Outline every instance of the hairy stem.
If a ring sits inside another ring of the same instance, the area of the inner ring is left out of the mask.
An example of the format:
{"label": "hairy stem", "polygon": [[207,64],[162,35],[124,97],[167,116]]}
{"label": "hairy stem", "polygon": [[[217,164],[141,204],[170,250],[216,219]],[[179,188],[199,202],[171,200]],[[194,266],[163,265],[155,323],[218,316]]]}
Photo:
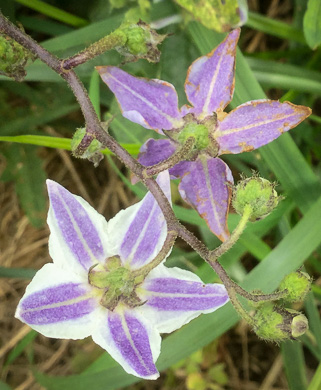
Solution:
{"label": "hairy stem", "polygon": [[250,217],[251,217],[252,211],[252,207],[249,205],[247,205],[244,210],[244,212],[237,226],[234,230],[230,237],[225,241],[217,248],[212,251],[210,257],[211,261],[215,261],[221,256],[229,250],[237,241],[243,232]]}
{"label": "hairy stem", "polygon": [[167,159],[159,163],[152,166],[149,166],[146,168],[142,172],[145,177],[151,177],[163,171],[171,168],[182,160],[186,160],[189,156],[195,144],[195,137],[189,137],[183,145],[179,149],[174,152],[174,154]]}
{"label": "hairy stem", "polygon": [[[234,297],[238,294],[250,300],[256,301],[263,300],[271,300],[275,297],[279,297],[281,293],[270,294],[266,295],[262,294],[252,294],[247,292],[230,279],[225,270],[217,260],[218,255],[223,253],[231,247],[223,244],[218,249],[211,252],[195,235],[184,227],[177,219],[167,198],[157,183],[153,178],[146,178],[146,168],[139,163],[108,134],[101,125],[86,90],[74,71],[64,69],[64,61],[53,55],[43,48],[30,37],[20,30],[5,18],[0,11],[0,32],[5,33],[34,54],[64,79],[68,84],[72,90],[80,106],[85,119],[86,125],[87,139],[96,139],[105,147],[112,151],[134,174],[140,178],[148,189],[153,195],[162,211],[167,222],[168,234],[162,250],[162,254],[155,261],[160,261],[165,252],[168,253],[168,247],[175,239],[177,235],[187,242],[216,272],[228,290],[232,303],[236,305],[236,309],[242,315],[247,316],[242,311],[242,306]],[[231,236],[230,244],[234,243],[237,237],[244,228],[242,224],[247,222],[245,217],[241,225],[236,230],[235,234]],[[246,320],[251,321],[251,319],[245,317]],[[82,145],[77,146],[81,149]]]}
{"label": "hairy stem", "polygon": [[177,235],[176,231],[168,231],[167,236],[163,245],[160,251],[157,255],[151,262],[140,268],[131,272],[134,277],[138,276],[142,276],[144,278],[148,275],[150,271],[159,265],[166,257],[170,251],[175,242]]}

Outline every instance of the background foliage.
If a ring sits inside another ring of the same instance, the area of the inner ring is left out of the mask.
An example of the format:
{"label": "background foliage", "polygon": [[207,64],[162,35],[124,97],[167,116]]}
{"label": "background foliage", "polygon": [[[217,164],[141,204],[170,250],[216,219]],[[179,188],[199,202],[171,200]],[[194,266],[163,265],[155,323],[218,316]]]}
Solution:
{"label": "background foliage", "polygon": [[[259,341],[239,320],[230,304],[215,313],[201,316],[165,339],[157,366],[164,373],[156,383],[139,383],[134,388],[243,389],[265,389],[280,388],[317,390],[321,388],[321,324],[320,320],[321,280],[320,246],[321,240],[321,116],[320,107],[321,85],[320,61],[321,7],[317,0],[253,1],[249,2],[249,18],[242,32],[236,67],[236,90],[230,109],[248,100],[260,99],[267,96],[313,107],[313,116],[294,130],[256,152],[224,157],[232,168],[235,179],[241,171],[249,175],[254,168],[261,176],[279,182],[278,190],[286,196],[276,211],[264,220],[248,226],[238,243],[220,260],[231,276],[248,290],[259,288],[269,293],[275,289],[285,274],[304,265],[314,278],[313,289],[301,310],[305,311],[310,323],[310,331],[299,341],[285,343],[279,348]],[[75,129],[82,126],[82,117],[70,90],[56,74],[38,60],[28,66],[26,81],[20,84],[1,76],[0,103],[0,154],[0,278],[0,357],[2,365],[0,388],[83,389],[119,389],[139,380],[125,373],[122,368],[90,341],[76,342],[57,341],[45,339],[13,319],[14,309],[28,279],[49,259],[46,246],[48,233],[45,223],[47,204],[45,192],[45,178],[50,177],[87,199],[109,219],[120,209],[134,202],[144,194],[144,187],[130,185],[128,172],[106,152],[108,160],[95,170],[88,162],[76,161],[69,157],[70,139]],[[186,103],[183,86],[187,68],[193,60],[213,49],[225,36],[207,28],[198,21],[192,21],[177,4],[169,0],[150,4],[146,1],[113,1],[97,0],[90,2],[69,1],[9,0],[1,5],[3,13],[13,21],[21,23],[27,31],[47,49],[62,57],[71,55],[118,27],[129,8],[155,27],[162,27],[158,32],[172,34],[163,42],[161,61],[155,65],[142,60],[123,66],[126,70],[138,76],[163,79],[175,84],[181,105]],[[116,102],[106,86],[101,84],[94,70],[95,65],[120,65],[122,59],[116,52],[111,51],[79,67],[77,72],[88,88],[95,106],[101,110],[103,121],[116,114],[111,126],[113,134],[134,156],[145,139],[155,135],[121,117]],[[207,283],[218,279],[211,269],[183,244],[179,242],[168,262],[169,267],[176,265],[193,270]],[[198,215],[179,200],[174,186],[175,212],[178,218],[189,225],[211,249],[219,243]],[[230,228],[235,227],[239,217],[232,213],[229,219]]]}

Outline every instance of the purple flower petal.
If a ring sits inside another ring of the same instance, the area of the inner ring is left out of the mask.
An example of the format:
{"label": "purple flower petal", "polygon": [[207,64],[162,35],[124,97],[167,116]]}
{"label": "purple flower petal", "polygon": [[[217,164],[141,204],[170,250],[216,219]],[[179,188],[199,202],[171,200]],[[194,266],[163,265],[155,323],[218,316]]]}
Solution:
{"label": "purple flower petal", "polygon": [[189,101],[195,108],[194,112],[202,118],[212,114],[214,111],[223,110],[231,100],[234,92],[234,81],[235,59],[237,43],[240,33],[240,29],[235,29],[229,34],[223,42],[207,55],[201,57],[192,63],[188,71],[185,87],[186,94]]}
{"label": "purple flower petal", "polygon": [[156,379],[159,375],[155,363],[159,355],[161,341],[160,336],[156,329],[149,324],[142,316],[139,316],[136,310],[130,310],[122,312],[108,312],[108,315],[102,316],[95,331],[92,336],[94,341],[103,348],[123,367],[125,371],[136,376],[147,379]]}
{"label": "purple flower petal", "polygon": [[174,144],[168,139],[161,139],[157,140],[153,139],[148,139],[142,146],[140,149],[140,153],[138,157],[138,161],[145,166],[149,166],[157,164],[160,162],[165,160],[171,156],[175,152],[176,148]]}
{"label": "purple flower petal", "polygon": [[69,274],[60,269],[53,264],[47,264],[40,270],[39,270],[27,288],[25,294],[19,303],[16,313],[16,317],[42,334],[48,337],[80,339],[86,337],[91,334],[93,324],[95,320],[94,310],[98,307],[98,303],[92,294],[92,290],[87,281],[75,274]]}
{"label": "purple flower petal", "polygon": [[178,107],[178,101],[177,94],[174,87],[170,84],[164,81],[158,80],[149,80],[132,76],[116,67],[108,66],[96,67],[104,82],[105,82],[115,95],[120,105],[124,117],[149,129],[153,129],[162,134],[162,129],[166,130],[170,130],[181,126],[181,116]]}
{"label": "purple flower petal", "polygon": [[[120,255],[122,262],[130,265],[133,269],[138,268],[146,264],[154,258],[160,250],[165,240],[167,228],[164,216],[156,201],[151,193],[147,193],[142,201],[120,212],[108,223],[109,235],[113,241],[113,249],[114,253]],[[170,200],[170,182],[168,172],[165,171],[158,175],[157,181],[169,200]]]}
{"label": "purple flower petal", "polygon": [[253,150],[267,144],[280,136],[283,132],[287,131],[296,126],[312,113],[309,107],[295,105],[289,102],[280,103],[279,101],[265,100],[259,100],[257,101],[251,101],[241,105],[231,112],[220,122],[219,126],[214,135],[220,146],[220,154],[234,153],[234,154]]}
{"label": "purple flower petal", "polygon": [[80,272],[89,269],[90,266],[104,260],[107,255],[107,246],[108,246],[106,233],[107,223],[104,218],[100,215],[86,202],[81,198],[73,195],[63,187],[54,181],[48,180],[47,183],[50,202],[50,207],[48,215],[48,222],[51,232],[49,243],[50,253],[55,263],[64,268],[72,268],[76,267]]}
{"label": "purple flower petal", "polygon": [[183,199],[195,208],[208,225],[212,232],[216,235],[223,241],[229,237],[229,232],[227,226],[227,217],[231,195],[231,189],[229,185],[233,184],[233,178],[230,170],[226,164],[219,158],[211,158],[201,155],[195,162],[185,162],[181,163],[170,172],[182,178],[179,187],[179,191]]}
{"label": "purple flower petal", "polygon": [[169,333],[187,323],[202,313],[209,313],[214,311],[225,304],[229,300],[225,287],[221,284],[204,284],[194,273],[177,268],[168,268],[161,264],[151,272],[143,283],[140,294],[140,299],[148,301],[142,308],[144,316],[150,319],[160,332]]}

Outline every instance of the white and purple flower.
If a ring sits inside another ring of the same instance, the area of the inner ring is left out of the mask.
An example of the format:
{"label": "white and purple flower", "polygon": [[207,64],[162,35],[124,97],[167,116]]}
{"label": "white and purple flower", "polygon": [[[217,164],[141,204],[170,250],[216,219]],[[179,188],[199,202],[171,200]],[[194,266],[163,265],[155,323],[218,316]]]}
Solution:
{"label": "white and purple flower", "polygon": [[[205,284],[193,273],[177,268],[167,268],[161,263],[153,269],[144,280],[137,270],[150,263],[160,251],[166,238],[167,230],[165,219],[154,197],[149,192],[142,201],[120,212],[109,223],[81,198],[72,194],[55,182],[48,181],[50,204],[48,223],[51,233],[49,240],[49,251],[54,263],[45,265],[35,276],[29,285],[17,308],[16,317],[47,337],[70,339],[81,339],[91,335],[94,341],[108,352],[129,373],[142,378],[155,379],[159,376],[155,363],[160,353],[161,338],[159,333],[168,333],[177,329],[202,313],[211,313],[229,301],[224,285],[219,284]],[[158,182],[165,194],[170,199],[169,175],[166,171],[158,176]]]}
{"label": "white and purple flower", "polygon": [[186,105],[179,110],[177,94],[174,87],[165,81],[157,80],[149,80],[134,77],[116,67],[110,66],[96,67],[102,78],[115,95],[119,103],[124,117],[149,129],[153,129],[162,134],[166,133],[168,139],[149,139],[142,147],[139,161],[146,166],[157,164],[173,155],[180,146],[176,136],[186,130],[189,135],[191,126],[208,134],[202,140],[203,148],[199,148],[198,155],[189,156],[170,170],[171,175],[181,179],[179,190],[183,199],[193,206],[206,221],[210,229],[223,241],[228,238],[227,217],[231,195],[231,186],[233,179],[230,168],[217,156],[230,153],[234,154],[250,151],[267,144],[297,125],[312,113],[308,107],[298,106],[291,103],[268,100],[251,101],[241,105],[229,113],[222,112],[232,99],[234,91],[236,49],[241,29],[234,29],[220,45],[207,55],[199,58],[190,66],[185,84],[186,95],[193,107]]}

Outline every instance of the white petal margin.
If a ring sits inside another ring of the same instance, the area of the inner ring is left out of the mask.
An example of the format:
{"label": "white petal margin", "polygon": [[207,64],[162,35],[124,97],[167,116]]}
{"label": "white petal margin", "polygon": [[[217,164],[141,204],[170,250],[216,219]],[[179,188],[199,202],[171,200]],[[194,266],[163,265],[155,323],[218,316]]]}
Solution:
{"label": "white petal margin", "polygon": [[108,242],[107,227],[107,223],[104,217],[102,216],[84,200],[80,197],[72,194],[59,184],[51,180],[47,180],[47,184],[50,201],[50,206],[47,220],[51,233],[49,240],[49,252],[55,264],[61,268],[80,274],[87,274],[88,269],[93,265],[105,260],[109,256],[108,249],[110,246]]}
{"label": "white petal margin", "polygon": [[91,287],[80,275],[67,273],[59,268],[54,264],[47,264],[40,269],[27,287],[24,295],[18,305],[15,315],[18,319],[27,324],[40,333],[48,337],[67,339],[82,339],[92,334],[98,311],[100,310],[99,303],[96,297],[93,297],[93,292]]}
{"label": "white petal margin", "polygon": [[[108,223],[108,232],[109,238],[113,243],[113,251],[115,255],[119,255],[123,263],[128,265],[132,269],[136,269],[141,267],[154,259],[161,249],[166,237],[167,231],[167,227],[165,219],[161,210],[152,194],[149,191],[142,201],[126,209],[121,211],[112,219]],[[158,174],[157,181],[166,196],[170,201],[170,180],[168,170]]]}
{"label": "white petal margin", "polygon": [[157,330],[150,322],[140,315],[140,311],[136,309],[117,308],[114,312],[109,311],[101,312],[100,318],[97,322],[97,326],[92,336],[93,340],[110,354],[123,368],[128,373],[141,378],[148,379],[156,379],[160,376],[155,364],[155,362],[159,356],[161,345],[161,338]]}
{"label": "white petal margin", "polygon": [[141,313],[157,328],[160,333],[169,333],[181,327],[200,315],[213,312],[228,302],[229,298],[224,285],[220,284],[204,284],[199,277],[188,271],[178,268],[168,268],[161,264],[153,270],[149,274],[137,292],[142,301],[147,301],[144,305],[140,307]]}

